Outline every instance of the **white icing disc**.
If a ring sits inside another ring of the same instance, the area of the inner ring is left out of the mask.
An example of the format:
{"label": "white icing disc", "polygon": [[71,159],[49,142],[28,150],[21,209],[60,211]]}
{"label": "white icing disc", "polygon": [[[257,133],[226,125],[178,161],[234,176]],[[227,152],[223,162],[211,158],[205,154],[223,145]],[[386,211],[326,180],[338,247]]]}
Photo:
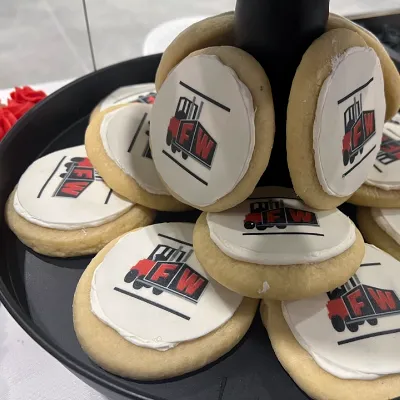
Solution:
{"label": "white icing disc", "polygon": [[30,222],[44,227],[62,230],[70,230],[98,226],[115,219],[132,208],[132,203],[126,201],[115,195],[111,189],[105,185],[101,178],[93,167],[86,154],[84,145],[57,151],[47,155],[35,161],[25,172],[20,179],[14,199],[14,209],[22,217]]}
{"label": "white icing disc", "polygon": [[393,239],[400,245],[400,210],[397,208],[371,208],[371,215],[376,224]]}
{"label": "white icing disc", "polygon": [[297,198],[291,189],[278,188],[278,197],[276,188],[258,188],[249,199],[237,207],[221,213],[207,213],[207,220],[211,238],[223,253],[234,259],[252,263],[268,265],[283,265],[313,263],[321,262],[341,254],[355,242],[355,228],[350,219],[338,210],[320,211],[310,208]]}
{"label": "white icing disc", "polygon": [[379,153],[375,162],[374,167],[370,172],[366,183],[384,190],[400,190],[400,161],[400,135],[400,116],[397,114],[397,119],[395,118],[384,125],[383,135]]}
{"label": "white icing disc", "polygon": [[100,111],[103,111],[108,108],[119,104],[136,103],[153,104],[155,100],[156,94],[155,83],[148,83],[146,84],[141,84],[121,87],[113,92],[103,100],[100,104]]}
{"label": "white icing disc", "polygon": [[181,342],[193,340],[208,334],[227,322],[233,315],[242,301],[242,297],[223,287],[208,276],[199,263],[193,251],[192,239],[194,224],[166,223],[140,229],[123,236],[107,254],[101,264],[97,268],[92,279],[91,298],[92,312],[102,321],[115,330],[128,341],[138,346],[164,351],[174,347]]}
{"label": "white icing disc", "polygon": [[150,193],[161,195],[168,195],[169,193],[160,179],[158,175],[153,161],[149,144],[150,114],[152,109],[152,105],[146,104],[133,104],[113,111],[106,114],[101,125],[100,132],[102,142],[107,154],[122,170],[126,174],[130,176],[145,190]]}
{"label": "white icing disc", "polygon": [[359,379],[363,380],[374,379],[390,374],[400,373],[400,282],[399,277],[400,263],[388,254],[370,245],[366,245],[366,253],[359,270],[347,283],[331,292],[307,299],[282,303],[282,309],[285,319],[298,342],[312,357],[321,368],[333,375],[343,379]]}
{"label": "white icing disc", "polygon": [[384,94],[384,82],[380,62],[374,51],[370,48],[355,47],[348,50],[342,55],[333,61],[333,72],[325,81],[319,95],[314,126],[314,144],[316,172],[320,183],[324,191],[331,195],[339,197],[350,196],[365,182],[369,173],[373,167],[381,142],[386,106]]}
{"label": "white icing disc", "polygon": [[255,130],[253,102],[250,91],[239,79],[234,71],[222,63],[216,56],[198,55],[184,60],[172,71],[159,92],[152,112],[151,129],[151,145],[156,168],[167,185],[185,201],[193,205],[201,207],[212,204],[233,190],[246,173],[253,153],[255,141]]}

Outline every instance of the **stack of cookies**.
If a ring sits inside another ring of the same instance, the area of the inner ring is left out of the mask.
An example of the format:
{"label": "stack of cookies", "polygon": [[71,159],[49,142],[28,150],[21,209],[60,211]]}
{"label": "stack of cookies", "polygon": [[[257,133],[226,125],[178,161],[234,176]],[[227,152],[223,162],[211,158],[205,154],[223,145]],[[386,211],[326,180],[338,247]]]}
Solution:
{"label": "stack of cookies", "polygon": [[[200,22],[179,35],[163,55],[154,85],[118,89],[94,109],[86,133],[84,145],[51,153],[36,161],[24,174],[9,201],[6,212],[9,225],[22,241],[39,253],[61,257],[96,253],[77,285],[73,306],[74,326],[80,344],[89,357],[107,371],[128,378],[147,380],[175,377],[203,367],[230,351],[246,334],[261,302],[261,316],[278,359],[298,385],[315,399],[382,399],[400,395],[400,359],[397,348],[400,341],[400,280],[398,276],[400,250],[400,183],[396,160],[400,159],[400,116],[393,117],[400,107],[400,77],[389,56],[376,38],[366,30],[341,17],[331,14],[324,34],[307,49],[294,77],[287,110],[286,155],[293,188],[272,186],[256,187],[267,167],[275,139],[275,112],[270,82],[262,66],[250,55],[234,46],[233,14],[229,13]],[[195,224],[181,222],[153,224],[156,212],[179,212],[194,209],[202,211]],[[360,232],[352,220],[337,208],[347,201],[366,207],[359,210]]]}

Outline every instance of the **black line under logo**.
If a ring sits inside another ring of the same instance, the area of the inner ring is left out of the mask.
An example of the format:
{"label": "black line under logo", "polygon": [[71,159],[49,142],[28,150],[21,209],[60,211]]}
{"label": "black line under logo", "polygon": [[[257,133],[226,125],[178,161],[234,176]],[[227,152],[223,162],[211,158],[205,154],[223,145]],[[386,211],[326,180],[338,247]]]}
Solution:
{"label": "black line under logo", "polygon": [[388,330],[384,331],[376,332],[355,337],[343,340],[338,342],[338,345],[341,345],[350,343],[370,338],[380,336],[387,335],[400,332],[400,327],[396,329]]}
{"label": "black line under logo", "polygon": [[207,186],[208,186],[208,182],[207,182],[191,171],[188,168],[178,161],[168,153],[164,150],[161,152],[174,162],[186,172],[188,173],[204,185]]}
{"label": "black line under logo", "polygon": [[141,130],[148,115],[148,113],[145,113],[142,118],[140,123],[135,133],[128,149],[127,152],[130,153],[136,141]]}
{"label": "black line under logo", "polygon": [[142,301],[158,308],[175,315],[186,320],[192,319],[188,316],[172,309],[168,307],[162,305],[158,303],[142,297],[136,294],[129,292],[115,286],[114,290],[118,292],[134,298],[138,300]]}
{"label": "black line under logo", "polygon": [[325,235],[321,233],[303,232],[254,232],[251,233],[242,233],[243,236],[248,236],[267,235],[292,235],[319,236],[323,237]]}
{"label": "black line under logo", "polygon": [[355,168],[359,165],[374,151],[377,146],[375,144],[370,151],[358,162],[351,168],[342,175],[343,178],[350,174]]}

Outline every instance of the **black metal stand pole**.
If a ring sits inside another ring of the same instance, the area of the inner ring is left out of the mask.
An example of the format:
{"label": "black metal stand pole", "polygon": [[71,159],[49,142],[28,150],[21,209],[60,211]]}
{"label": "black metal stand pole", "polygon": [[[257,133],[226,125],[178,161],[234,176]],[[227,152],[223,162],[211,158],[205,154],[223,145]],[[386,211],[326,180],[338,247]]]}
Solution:
{"label": "black metal stand pole", "polygon": [[254,56],[264,68],[270,80],[274,99],[276,129],[275,142],[268,167],[260,181],[260,185],[275,185],[292,187],[286,159],[286,115],[288,99],[294,75],[304,53],[313,41],[324,33],[329,13],[329,0],[237,0],[235,15],[235,27],[236,45]]}

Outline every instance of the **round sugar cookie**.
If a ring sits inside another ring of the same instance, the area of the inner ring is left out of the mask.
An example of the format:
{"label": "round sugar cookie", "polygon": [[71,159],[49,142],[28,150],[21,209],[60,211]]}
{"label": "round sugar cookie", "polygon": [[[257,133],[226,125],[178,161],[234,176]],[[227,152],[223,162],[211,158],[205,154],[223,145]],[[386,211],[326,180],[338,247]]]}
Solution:
{"label": "round sugar cookie", "polygon": [[90,116],[90,121],[98,114],[113,106],[131,103],[148,104],[154,104],[155,99],[156,95],[155,84],[153,83],[146,83],[144,84],[138,84],[120,87],[111,93],[98,104],[92,112]]}
{"label": "round sugar cookie", "polygon": [[377,37],[368,30],[344,17],[331,13],[330,13],[327,25],[328,30],[340,28],[348,29],[356,32],[363,38],[369,47],[373,48],[380,60],[384,79],[386,106],[385,120],[389,120],[391,118],[397,113],[400,107],[400,75],[394,63],[387,52],[385,48]]}
{"label": "round sugar cookie", "polygon": [[400,260],[400,209],[394,208],[373,208],[359,207],[357,211],[357,219],[358,225],[366,241],[367,242],[377,246],[399,260]]}
{"label": "round sugar cookie", "polygon": [[154,165],[149,143],[150,116],[152,108],[151,104],[136,104],[118,105],[107,109],[95,116],[91,121],[86,131],[85,140],[86,151],[92,163],[109,187],[122,196],[131,201],[161,211],[182,211],[190,208],[185,204],[183,204],[170,195],[159,177]]}
{"label": "round sugar cookie", "polygon": [[331,209],[343,203],[365,182],[377,156],[381,140],[385,114],[385,103],[383,77],[379,59],[373,49],[368,47],[359,34],[346,29],[334,29],[324,34],[312,44],[306,52],[298,68],[293,82],[288,105],[287,124],[287,159],[293,185],[296,192],[308,205],[317,209]]}
{"label": "round sugar cookie", "polygon": [[22,242],[41,254],[62,257],[68,257],[95,253],[111,240],[132,229],[150,224],[155,216],[154,211],[131,203],[114,194],[112,190],[106,186],[90,162],[83,145],[58,151],[49,154],[35,161],[22,175],[16,188],[9,197],[5,211],[6,220],[9,226]]}
{"label": "round sugar cookie", "polygon": [[192,25],[179,34],[175,39],[168,47],[163,54],[157,71],[155,80],[157,90],[159,90],[173,68],[193,52],[210,47],[221,46],[229,46],[234,45],[234,12],[228,12],[205,19]]}
{"label": "round sugar cookie", "polygon": [[252,193],[268,164],[273,144],[275,130],[273,102],[269,80],[259,63],[251,56],[239,49],[231,47],[220,47],[207,49],[193,53],[183,61],[170,74],[160,90],[153,108],[151,117],[150,138],[152,153],[156,168],[170,193],[180,201],[206,211],[221,211],[231,208],[245,199]]}
{"label": "round sugar cookie", "polygon": [[338,210],[320,211],[310,208],[297,198],[291,189],[270,187],[256,189],[252,196],[240,205],[230,210],[220,213],[203,213],[197,221],[194,233],[194,243],[196,255],[204,268],[215,280],[234,291],[248,297],[275,299],[294,299],[308,297],[332,289],[346,281],[358,268],[364,254],[364,243],[361,235],[350,219]]}
{"label": "round sugar cookie", "polygon": [[363,206],[387,208],[400,208],[400,116],[398,113],[395,118],[385,123],[384,127],[382,140],[379,153],[364,185],[359,188],[349,200],[350,203]]}
{"label": "round sugar cookie", "polygon": [[398,344],[400,332],[400,282],[398,278],[400,263],[389,255],[373,246],[366,245],[366,253],[359,271],[348,282],[333,291],[308,299],[281,303],[270,301],[261,304],[261,315],[275,353],[282,365],[296,383],[312,398],[318,400],[357,400],[361,399],[372,400],[397,398],[400,392],[400,361]]}
{"label": "round sugar cookie", "polygon": [[242,338],[250,326],[258,306],[258,301],[242,297],[224,288],[209,277],[199,264],[193,252],[191,241],[193,233],[193,224],[172,223],[155,225],[128,233],[110,243],[94,258],[81,277],[76,290],[73,303],[73,318],[75,331],[82,347],[92,360],[111,373],[131,379],[151,380],[175,377],[198,369],[216,360],[232,349]]}

